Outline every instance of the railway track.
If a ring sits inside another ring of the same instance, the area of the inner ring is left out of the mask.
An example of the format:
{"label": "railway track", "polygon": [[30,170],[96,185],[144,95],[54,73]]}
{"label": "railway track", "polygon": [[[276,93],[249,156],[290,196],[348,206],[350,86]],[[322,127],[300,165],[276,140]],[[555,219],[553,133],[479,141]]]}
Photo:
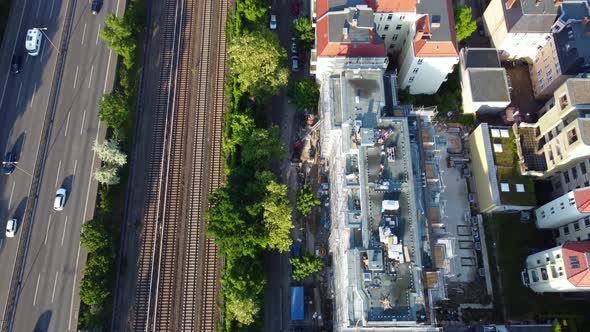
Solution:
{"label": "railway track", "polygon": [[214,243],[205,238],[206,225],[203,215],[208,207],[207,195],[221,185],[223,173],[221,150],[222,121],[225,104],[224,87],[226,72],[225,60],[226,44],[224,28],[227,15],[227,0],[164,0],[161,30],[163,40],[160,67],[159,89],[155,114],[155,127],[149,169],[148,187],[142,233],[142,246],[139,258],[135,303],[132,316],[132,330],[137,331],[215,331],[217,317],[216,310],[219,287],[219,261]]}

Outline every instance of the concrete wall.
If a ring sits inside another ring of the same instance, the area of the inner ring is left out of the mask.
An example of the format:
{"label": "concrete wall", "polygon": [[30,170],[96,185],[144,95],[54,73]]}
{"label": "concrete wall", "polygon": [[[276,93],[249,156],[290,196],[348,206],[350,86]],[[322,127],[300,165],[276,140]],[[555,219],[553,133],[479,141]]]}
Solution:
{"label": "concrete wall", "polygon": [[478,126],[469,137],[469,145],[471,157],[471,170],[475,181],[479,207],[481,212],[491,212],[495,210],[497,206],[490,180],[490,177],[496,178],[496,171],[494,166],[489,164],[486,155],[486,137],[489,142],[489,132],[487,124],[484,123]]}
{"label": "concrete wall", "polygon": [[550,229],[559,227],[578,220],[586,215],[590,216],[590,214],[583,214],[578,211],[573,190],[541,206],[535,210],[537,227],[543,229]]}

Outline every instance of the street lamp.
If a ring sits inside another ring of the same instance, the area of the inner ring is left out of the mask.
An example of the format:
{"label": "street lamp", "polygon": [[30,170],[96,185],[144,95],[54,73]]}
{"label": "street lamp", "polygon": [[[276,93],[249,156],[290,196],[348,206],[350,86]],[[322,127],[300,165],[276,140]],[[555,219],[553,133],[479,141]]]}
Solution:
{"label": "street lamp", "polygon": [[53,47],[55,50],[59,52],[59,50],[54,44],[44,31],[48,30],[49,29],[45,27],[43,28],[35,28],[38,30],[42,32],[42,33],[47,39]]}

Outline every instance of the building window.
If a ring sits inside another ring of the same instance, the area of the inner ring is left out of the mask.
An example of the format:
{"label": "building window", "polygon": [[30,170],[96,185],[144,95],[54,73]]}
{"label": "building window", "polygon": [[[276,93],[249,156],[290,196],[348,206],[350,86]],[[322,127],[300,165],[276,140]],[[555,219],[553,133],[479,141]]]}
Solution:
{"label": "building window", "polygon": [[408,81],[410,82],[408,83],[412,83],[415,77],[413,76],[411,76]]}
{"label": "building window", "polygon": [[584,186],[586,187],[590,186],[590,182],[589,181],[585,181],[587,182],[584,182]]}
{"label": "building window", "polygon": [[567,134],[568,140],[568,144],[572,144],[578,140],[577,135],[576,128],[572,128],[574,129],[569,130]]}
{"label": "building window", "polygon": [[[556,254],[556,259],[562,258],[561,257],[561,255],[560,254]],[[560,267],[560,269],[561,269],[561,268]]]}
{"label": "building window", "polygon": [[397,40],[399,35],[397,34],[395,34],[392,36],[392,40],[395,41]]}
{"label": "building window", "polygon": [[417,74],[419,70],[419,68],[414,68],[413,71],[414,74]]}
{"label": "building window", "polygon": [[560,228],[555,228],[557,229],[553,229],[553,236],[556,238],[560,236],[559,229]]}
{"label": "building window", "polygon": [[586,217],[585,219],[584,217],[584,224],[586,228],[590,227],[590,217]]}
{"label": "building window", "polygon": [[393,14],[389,14],[387,17],[387,20],[390,21],[392,20],[393,16]]}
{"label": "building window", "polygon": [[579,261],[577,256],[569,256],[569,259],[570,267],[573,269],[581,268],[580,267]]}
{"label": "building window", "polygon": [[570,172],[566,171],[563,173],[564,179],[564,180],[566,184],[570,182],[569,173]]}
{"label": "building window", "polygon": [[564,235],[568,235],[570,233],[569,230],[569,225],[567,225],[563,227],[564,233]]}
{"label": "building window", "polygon": [[576,222],[572,225],[574,225],[574,229],[575,231],[579,231],[580,230],[580,226],[578,222]]}
{"label": "building window", "polygon": [[533,282],[538,282],[539,280],[538,276],[536,272],[536,270],[532,270],[530,271],[531,273],[531,278]]}
{"label": "building window", "polygon": [[423,63],[423,59],[418,59],[417,64],[420,65]]}
{"label": "building window", "polygon": [[404,20],[405,18],[405,17],[403,14],[401,17],[400,15],[400,20]]}
{"label": "building window", "polygon": [[587,239],[590,240],[590,233],[587,234]]}
{"label": "building window", "polygon": [[582,174],[586,174],[587,171],[586,167],[585,162],[581,162],[583,163],[580,163],[580,169]]}
{"label": "building window", "polygon": [[386,37],[386,36],[384,33],[382,36],[381,34],[381,37],[384,41]]}
{"label": "building window", "polygon": [[581,237],[579,235],[577,238],[577,241],[580,241],[581,239]]}
{"label": "building window", "polygon": [[385,31],[388,31],[389,27],[389,25],[385,25],[384,28]]}
{"label": "building window", "polygon": [[568,104],[568,99],[566,94],[562,95],[559,99],[561,108],[565,108]]}
{"label": "building window", "polygon": [[401,30],[402,26],[403,25],[399,24],[396,26],[396,30]]}
{"label": "building window", "polygon": [[[547,76],[550,76],[552,74],[552,70],[550,69],[546,72]],[[551,80],[550,78],[549,80]]]}
{"label": "building window", "polygon": [[549,83],[550,82],[551,82],[553,78],[553,76],[552,75],[548,75],[547,79]]}
{"label": "building window", "polygon": [[537,72],[537,76],[541,76],[542,72],[542,69],[539,69]]}
{"label": "building window", "polygon": [[572,172],[572,176],[574,180],[577,179],[577,170],[574,166],[571,170]]}

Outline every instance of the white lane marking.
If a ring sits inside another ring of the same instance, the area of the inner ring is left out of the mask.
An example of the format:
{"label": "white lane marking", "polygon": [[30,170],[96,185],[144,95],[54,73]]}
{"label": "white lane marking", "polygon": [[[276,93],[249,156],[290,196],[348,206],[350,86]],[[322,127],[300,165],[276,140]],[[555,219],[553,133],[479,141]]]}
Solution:
{"label": "white lane marking", "polygon": [[107,93],[106,92],[107,85],[109,72],[110,62],[111,60],[112,50],[109,50],[109,55],[107,63],[107,68],[105,76],[105,81],[103,89],[103,94]]}
{"label": "white lane marking", "polygon": [[44,46],[46,45],[42,44],[41,47],[41,55],[40,59],[42,63],[43,61],[43,59],[45,47]]}
{"label": "white lane marking", "polygon": [[95,45],[98,45],[100,32],[101,30],[101,24],[98,25],[98,30],[97,32]]}
{"label": "white lane marking", "polygon": [[30,107],[33,107],[35,97],[37,90],[37,85],[35,82],[34,87],[34,88],[31,100]]}
{"label": "white lane marking", "polygon": [[78,249],[74,273],[74,281],[72,285],[72,289],[71,302],[69,318],[68,327],[68,332],[71,328],[71,326],[74,301],[75,289],[77,281],[77,273],[79,261],[80,253],[80,243]]}
{"label": "white lane marking", "polygon": [[116,11],[115,15],[118,16],[119,8],[119,6],[120,0],[117,0],[117,4]]}
{"label": "white lane marking", "polygon": [[68,112],[68,114],[66,124],[64,136],[67,136],[68,129],[69,125],[69,123],[71,112]]}
{"label": "white lane marking", "polygon": [[9,209],[10,208],[13,197],[13,195],[15,187],[15,182],[13,182],[13,184],[10,195],[8,205]]}
{"label": "white lane marking", "polygon": [[85,121],[86,110],[85,111],[84,109],[83,114],[82,122],[80,130],[80,135],[82,135]]}
{"label": "white lane marking", "polygon": [[92,64],[91,69],[90,76],[88,84],[88,88],[92,87],[91,86],[93,73],[93,66]]}
{"label": "white lane marking", "polygon": [[16,106],[18,106],[21,92],[22,88],[22,81],[19,86],[19,89],[17,95],[16,102]]}
{"label": "white lane marking", "polygon": [[35,290],[34,299],[33,305],[35,306],[36,304],[37,295],[39,284],[40,279],[40,275],[39,273],[36,286]]}
{"label": "white lane marking", "polygon": [[54,6],[55,0],[52,0],[52,3],[49,15],[50,18],[52,15]]}
{"label": "white lane marking", "polygon": [[61,161],[60,159],[58,166],[56,178],[55,185],[56,188],[58,184],[60,170],[61,166]]}
{"label": "white lane marking", "polygon": [[65,217],[64,229],[62,235],[61,246],[63,247],[66,231],[67,230],[68,216]]}
{"label": "white lane marking", "polygon": [[74,89],[76,88],[77,76],[78,76],[79,66],[77,66],[76,69],[75,77],[74,82]]}
{"label": "white lane marking", "polygon": [[58,277],[58,271],[56,271],[56,275],[55,277],[53,290],[51,299],[51,303],[55,302],[54,301],[54,299],[56,288]]}
{"label": "white lane marking", "polygon": [[39,15],[41,4],[43,1],[39,1],[39,3],[36,13],[36,18],[40,17],[39,16]]}
{"label": "white lane marking", "polygon": [[[4,85],[2,95],[0,98],[0,105],[1,107],[4,98],[9,77],[10,77],[10,68],[8,65],[6,71],[6,76]],[[24,15],[27,3],[27,0],[24,1],[23,9],[21,13],[21,15],[18,26],[20,31],[20,29]],[[20,38],[15,38],[13,45],[12,52],[11,54],[14,54],[16,50],[17,44],[17,42],[23,42],[18,39]],[[28,56],[28,54],[26,60],[25,58],[25,63],[26,63]],[[4,326],[0,323],[0,327]]]}
{"label": "white lane marking", "polygon": [[77,158],[75,161],[73,173],[73,176],[75,176],[77,167]]}
{"label": "white lane marking", "polygon": [[47,242],[48,234],[51,224],[52,216],[50,213],[49,218],[48,225],[47,227],[46,234],[44,242],[45,245]]}
{"label": "white lane marking", "polygon": [[86,33],[87,24],[84,24],[83,33],[81,43],[81,45],[84,45],[85,31]]}

